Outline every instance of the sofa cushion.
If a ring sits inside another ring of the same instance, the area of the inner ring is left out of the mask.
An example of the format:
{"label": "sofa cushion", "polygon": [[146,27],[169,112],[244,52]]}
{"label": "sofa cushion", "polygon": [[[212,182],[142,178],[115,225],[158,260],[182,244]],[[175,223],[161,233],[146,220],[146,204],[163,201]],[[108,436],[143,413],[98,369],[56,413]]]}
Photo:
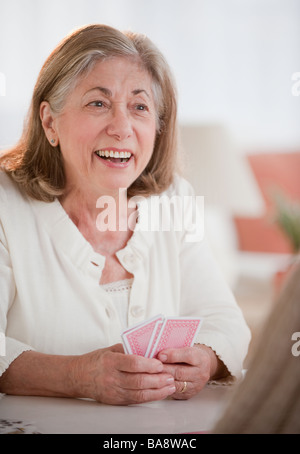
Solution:
{"label": "sofa cushion", "polygon": [[266,205],[266,209],[264,215],[258,218],[235,217],[234,220],[237,232],[238,242],[239,249],[243,251],[258,252],[291,253],[292,249],[290,243],[279,227],[274,223],[275,207],[273,196],[275,191],[280,191],[292,200],[296,200],[300,202],[300,152],[291,152],[287,153],[262,153],[250,154],[248,157],[249,162],[257,181]]}

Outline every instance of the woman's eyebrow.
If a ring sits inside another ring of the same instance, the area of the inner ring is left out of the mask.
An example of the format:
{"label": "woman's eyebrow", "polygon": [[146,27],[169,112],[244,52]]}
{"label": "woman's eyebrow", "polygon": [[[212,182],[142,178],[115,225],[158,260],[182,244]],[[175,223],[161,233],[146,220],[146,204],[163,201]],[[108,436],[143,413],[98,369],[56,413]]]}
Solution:
{"label": "woman's eyebrow", "polygon": [[96,90],[102,92],[105,96],[110,97],[112,97],[112,92],[108,88],[102,87],[94,87],[90,89],[85,93],[93,92],[92,91]]}
{"label": "woman's eyebrow", "polygon": [[[97,90],[101,92],[106,96],[108,97],[112,97],[112,93],[110,89],[103,87],[102,87],[98,86],[100,87],[95,87],[89,90],[88,90],[87,94],[88,93],[94,90]],[[141,93],[145,93],[148,98],[150,98],[150,96],[146,90],[144,89],[136,89],[131,92],[134,96],[138,95]]]}
{"label": "woman's eyebrow", "polygon": [[146,90],[144,89],[135,89],[137,90],[133,90],[132,93],[132,94],[137,95],[141,93],[145,93],[149,99],[150,97],[150,96]]}

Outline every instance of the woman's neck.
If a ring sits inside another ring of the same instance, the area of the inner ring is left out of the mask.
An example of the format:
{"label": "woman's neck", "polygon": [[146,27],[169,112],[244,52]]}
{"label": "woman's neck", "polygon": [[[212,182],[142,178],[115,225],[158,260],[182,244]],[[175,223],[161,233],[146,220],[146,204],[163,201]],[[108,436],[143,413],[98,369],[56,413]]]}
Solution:
{"label": "woman's neck", "polygon": [[132,221],[137,217],[137,207],[128,208],[127,190],[119,190],[115,193],[98,195],[98,197],[78,190],[66,191],[65,195],[61,197],[60,202],[67,214],[83,235],[93,246],[95,250],[100,251],[104,244],[111,250],[120,246],[131,237],[134,226]]}

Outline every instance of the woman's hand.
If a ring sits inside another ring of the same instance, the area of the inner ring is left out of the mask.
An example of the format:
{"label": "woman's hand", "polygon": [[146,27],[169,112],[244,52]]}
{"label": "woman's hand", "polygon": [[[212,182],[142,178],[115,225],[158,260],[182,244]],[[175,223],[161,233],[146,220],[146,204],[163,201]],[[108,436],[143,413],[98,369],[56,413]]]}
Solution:
{"label": "woman's hand", "polygon": [[176,391],[173,374],[163,371],[164,365],[157,359],[150,359],[135,355],[125,355],[122,344],[117,344],[111,347],[94,351],[74,358],[72,377],[73,385],[76,389],[78,397],[88,397],[103,403],[117,405],[125,405],[141,403],[150,401],[161,400],[172,394]]}
{"label": "woman's hand", "polygon": [[[91,398],[104,403],[118,405],[128,405],[164,399],[169,396],[178,399],[187,399],[198,393],[205,385],[210,378],[218,378],[228,373],[226,368],[210,348],[200,344],[192,348],[167,349],[159,353],[158,359],[151,359],[135,355],[125,355],[121,343],[111,347],[97,350],[89,353],[77,356],[69,356],[45,354],[33,351],[25,351],[14,360],[0,378],[0,391],[7,394],[24,395]],[[184,393],[181,392],[186,381],[187,385]]]}
{"label": "woman's hand", "polygon": [[198,344],[193,347],[180,348],[174,349],[167,349],[162,351],[158,354],[158,358],[164,365],[163,372],[172,374],[175,380],[176,390],[172,396],[175,399],[188,399],[199,393],[210,379],[215,378],[220,378],[227,375],[228,371],[224,365],[215,354],[212,349],[204,345]]}

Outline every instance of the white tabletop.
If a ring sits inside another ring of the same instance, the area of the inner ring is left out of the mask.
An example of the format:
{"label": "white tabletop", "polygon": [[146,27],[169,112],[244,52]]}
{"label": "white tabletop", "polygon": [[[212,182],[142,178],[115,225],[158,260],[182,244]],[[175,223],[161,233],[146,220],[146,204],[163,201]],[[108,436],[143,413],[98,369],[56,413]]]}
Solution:
{"label": "white tabletop", "polygon": [[222,414],[232,392],[232,386],[208,386],[195,397],[187,401],[181,401],[169,399],[162,401],[130,406],[112,406],[101,404],[91,400],[81,399],[56,398],[42,397],[12,396],[4,395],[0,400],[0,419],[16,419],[34,424],[38,432],[46,434],[173,434],[182,434],[202,432],[209,432],[213,427]]}

